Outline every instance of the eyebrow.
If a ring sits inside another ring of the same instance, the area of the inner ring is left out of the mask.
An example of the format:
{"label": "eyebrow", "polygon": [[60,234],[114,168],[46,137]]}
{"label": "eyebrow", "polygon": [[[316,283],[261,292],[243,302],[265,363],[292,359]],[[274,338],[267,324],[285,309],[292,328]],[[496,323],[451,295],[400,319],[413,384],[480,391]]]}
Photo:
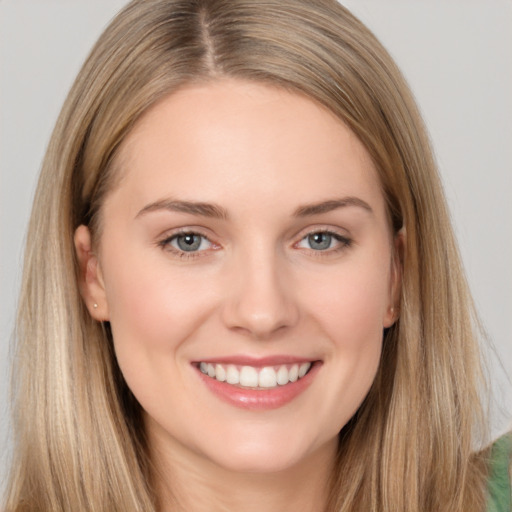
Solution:
{"label": "eyebrow", "polygon": [[169,199],[162,199],[149,204],[137,213],[136,218],[148,213],[163,210],[185,213],[206,217],[226,220],[228,218],[228,214],[226,210],[220,206],[209,203],[189,201],[184,201]]}
{"label": "eyebrow", "polygon": [[[171,211],[224,220],[229,218],[227,210],[220,206],[212,203],[166,199],[162,199],[149,204],[144,207],[137,213],[136,218],[151,212],[163,210]],[[338,199],[332,199],[315,203],[301,205],[294,211],[293,216],[298,217],[305,217],[327,213],[340,208],[349,207],[359,207],[373,214],[373,211],[368,203],[361,199],[356,197],[345,197]]]}
{"label": "eyebrow", "polygon": [[299,217],[304,217],[327,213],[340,208],[349,207],[359,207],[373,214],[373,211],[368,203],[361,199],[356,197],[345,197],[338,199],[333,199],[316,203],[308,204],[299,207],[294,211],[294,216]]}

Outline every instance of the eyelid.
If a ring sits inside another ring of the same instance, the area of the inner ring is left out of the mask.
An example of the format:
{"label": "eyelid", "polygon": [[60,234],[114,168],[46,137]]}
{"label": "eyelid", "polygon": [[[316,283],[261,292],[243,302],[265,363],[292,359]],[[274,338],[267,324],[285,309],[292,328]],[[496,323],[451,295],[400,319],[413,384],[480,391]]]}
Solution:
{"label": "eyelid", "polygon": [[309,226],[300,230],[294,237],[297,240],[301,240],[310,235],[318,233],[326,233],[338,237],[345,239],[351,239],[352,237],[348,231],[348,230],[335,226],[318,224],[313,226]]}

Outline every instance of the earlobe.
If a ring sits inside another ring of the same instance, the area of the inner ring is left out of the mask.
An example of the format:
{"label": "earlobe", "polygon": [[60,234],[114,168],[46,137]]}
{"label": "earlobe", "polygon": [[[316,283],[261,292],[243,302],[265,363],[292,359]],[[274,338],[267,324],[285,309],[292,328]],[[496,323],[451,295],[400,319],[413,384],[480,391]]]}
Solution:
{"label": "earlobe", "polygon": [[76,230],[74,236],[74,241],[75,249],[79,265],[79,284],[80,292],[88,310],[92,317],[98,321],[109,321],[109,316],[108,307],[102,275],[97,256],[95,254],[92,249],[92,240],[90,231],[88,227],[84,225],[80,225]]}

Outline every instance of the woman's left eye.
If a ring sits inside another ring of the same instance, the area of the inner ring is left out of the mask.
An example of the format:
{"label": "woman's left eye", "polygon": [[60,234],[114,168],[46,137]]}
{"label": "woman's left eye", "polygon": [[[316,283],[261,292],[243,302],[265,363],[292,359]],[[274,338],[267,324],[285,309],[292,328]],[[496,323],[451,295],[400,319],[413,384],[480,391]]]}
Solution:
{"label": "woman's left eye", "polygon": [[189,232],[191,233],[180,233],[172,236],[164,240],[159,244],[165,247],[169,247],[180,253],[193,253],[206,250],[212,247],[212,243],[204,236],[197,233]]}
{"label": "woman's left eye", "polygon": [[349,239],[338,234],[327,231],[321,231],[317,232],[311,233],[301,239],[297,245],[297,247],[309,249],[316,251],[326,251],[334,249],[346,247],[350,245],[350,241]]}

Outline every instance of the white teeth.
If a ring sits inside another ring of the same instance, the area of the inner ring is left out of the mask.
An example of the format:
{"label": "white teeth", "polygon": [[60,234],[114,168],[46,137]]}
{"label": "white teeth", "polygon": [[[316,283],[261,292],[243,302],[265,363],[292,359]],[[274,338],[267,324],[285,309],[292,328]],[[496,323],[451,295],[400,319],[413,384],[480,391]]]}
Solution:
{"label": "white teeth", "polygon": [[297,381],[298,377],[298,373],[299,369],[297,364],[294,364],[289,371],[289,379],[292,383],[293,382]]}
{"label": "white teeth", "polygon": [[240,374],[236,367],[232,365],[228,365],[226,372],[226,379],[227,383],[232,384],[239,384],[240,380]]}
{"label": "white teeth", "polygon": [[265,388],[269,388],[276,387],[277,383],[277,379],[276,372],[273,367],[265,367],[261,369],[258,378],[258,383],[259,387]]}
{"label": "white teeth", "polygon": [[280,385],[284,385],[288,383],[289,382],[289,378],[288,369],[284,365],[279,368],[279,369],[277,373],[277,383]]}
{"label": "white teeth", "polygon": [[223,366],[219,364],[218,363],[215,367],[215,371],[216,375],[215,376],[218,381],[222,382],[226,381],[227,376],[226,373],[226,372]]}
{"label": "white teeth", "polygon": [[202,373],[221,382],[226,382],[233,385],[240,385],[245,387],[273,389],[278,385],[282,386],[292,382],[292,383],[305,376],[311,367],[311,363],[307,362],[300,364],[294,364],[288,367],[284,365],[277,367],[270,366],[261,368],[257,368],[250,366],[244,366],[239,369],[234,365],[224,365],[217,363],[216,364],[201,362],[198,367]]}
{"label": "white teeth", "polygon": [[243,366],[240,372],[240,385],[247,387],[258,387],[258,374],[257,370],[253,367],[249,366]]}
{"label": "white teeth", "polygon": [[307,362],[309,363],[302,363],[299,368],[298,375],[299,378],[302,378],[307,372],[311,366],[311,363]]}

